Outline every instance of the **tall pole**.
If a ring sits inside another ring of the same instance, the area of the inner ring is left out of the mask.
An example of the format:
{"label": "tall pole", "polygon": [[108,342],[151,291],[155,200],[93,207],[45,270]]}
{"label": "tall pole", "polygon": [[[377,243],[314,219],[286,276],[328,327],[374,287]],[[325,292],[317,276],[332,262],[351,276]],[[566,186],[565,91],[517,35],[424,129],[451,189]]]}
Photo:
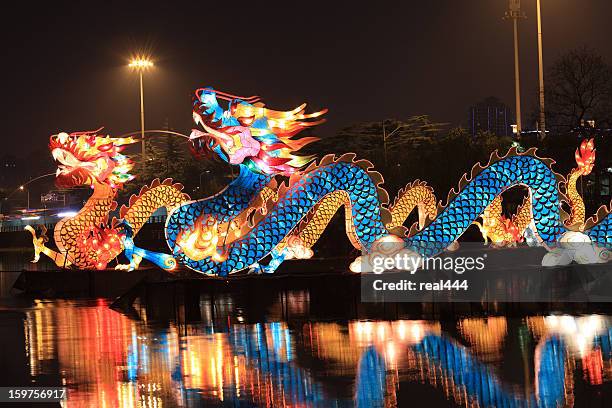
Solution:
{"label": "tall pole", "polygon": [[518,22],[517,18],[513,18],[514,36],[514,41],[515,83],[516,116],[517,132],[519,136],[522,130],[521,111],[520,88],[519,50],[518,39]]}
{"label": "tall pole", "polygon": [[545,129],[545,116],[544,95],[543,64],[542,38],[541,17],[541,7],[540,0],[537,0],[537,19],[538,41],[538,50],[539,72],[539,105],[540,110],[539,115],[539,126],[540,134],[542,139],[546,136]]}
{"label": "tall pole", "polygon": [[513,20],[514,51],[515,89],[516,119],[517,131],[517,135],[520,136],[522,129],[521,111],[520,88],[520,71],[519,54],[518,31],[518,19],[525,17],[520,8],[520,0],[509,0],[509,10],[505,13],[505,18],[509,18]]}
{"label": "tall pole", "polygon": [[144,111],[144,107],[143,84],[143,74],[142,70],[139,71],[140,91],[140,108],[141,130],[142,155],[143,165],[146,161],[145,142]]}
{"label": "tall pole", "polygon": [[144,71],[154,66],[153,62],[147,58],[142,56],[131,60],[128,66],[133,69],[137,70],[139,74],[140,96],[140,108],[141,130],[142,155],[143,165],[146,161],[145,143],[144,112],[144,100],[143,81],[143,77]]}

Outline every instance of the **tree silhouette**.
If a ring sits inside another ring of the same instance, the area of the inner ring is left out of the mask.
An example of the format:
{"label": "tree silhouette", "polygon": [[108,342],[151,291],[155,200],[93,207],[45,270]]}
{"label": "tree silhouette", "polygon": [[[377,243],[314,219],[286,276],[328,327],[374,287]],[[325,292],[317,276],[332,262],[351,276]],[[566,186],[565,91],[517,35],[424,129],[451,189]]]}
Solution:
{"label": "tree silhouette", "polygon": [[568,52],[560,57],[549,70],[546,77],[546,119],[548,128],[557,132],[563,132],[584,125],[583,121],[595,120],[597,127],[612,125],[612,68],[603,58],[592,49],[586,47],[582,47]]}

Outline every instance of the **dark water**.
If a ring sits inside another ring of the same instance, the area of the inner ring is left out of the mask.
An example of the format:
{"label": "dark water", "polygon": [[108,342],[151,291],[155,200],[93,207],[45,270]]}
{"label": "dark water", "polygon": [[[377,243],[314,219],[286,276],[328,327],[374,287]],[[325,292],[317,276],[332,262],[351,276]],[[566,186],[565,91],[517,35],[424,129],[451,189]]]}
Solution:
{"label": "dark water", "polygon": [[444,407],[471,406],[608,407],[612,392],[612,317],[602,314],[572,315],[571,311],[523,313],[515,308],[489,310],[488,315],[465,308],[449,313],[432,306],[362,305],[341,288],[271,288],[256,293],[252,290],[207,291],[205,282],[197,285],[187,282],[140,286],[116,301],[109,299],[40,299],[16,294],[7,287],[17,277],[11,273],[0,273],[0,385],[64,385],[69,389],[66,406],[81,407],[316,406],[413,406]]}

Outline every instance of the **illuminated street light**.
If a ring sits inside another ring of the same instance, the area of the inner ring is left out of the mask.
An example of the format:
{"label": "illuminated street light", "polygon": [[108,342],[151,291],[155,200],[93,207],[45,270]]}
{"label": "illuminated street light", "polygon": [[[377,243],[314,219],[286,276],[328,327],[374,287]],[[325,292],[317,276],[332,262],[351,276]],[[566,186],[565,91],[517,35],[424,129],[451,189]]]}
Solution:
{"label": "illuminated street light", "polygon": [[139,69],[140,70],[144,70],[148,68],[152,68],[154,66],[153,62],[147,59],[142,59],[138,58],[140,59],[134,59],[130,61],[129,66],[131,68]]}
{"label": "illuminated street light", "polygon": [[141,128],[142,157],[143,163],[146,161],[145,144],[144,133],[145,135],[144,124],[144,107],[143,84],[143,73],[154,66],[152,61],[145,57],[138,57],[132,59],[129,64],[128,67],[137,71],[139,75],[140,89],[140,106]]}
{"label": "illuminated street light", "polygon": [[[28,188],[27,191],[27,210],[29,210],[30,206],[30,193]],[[21,185],[19,188],[19,190],[23,191],[25,189],[24,185]]]}

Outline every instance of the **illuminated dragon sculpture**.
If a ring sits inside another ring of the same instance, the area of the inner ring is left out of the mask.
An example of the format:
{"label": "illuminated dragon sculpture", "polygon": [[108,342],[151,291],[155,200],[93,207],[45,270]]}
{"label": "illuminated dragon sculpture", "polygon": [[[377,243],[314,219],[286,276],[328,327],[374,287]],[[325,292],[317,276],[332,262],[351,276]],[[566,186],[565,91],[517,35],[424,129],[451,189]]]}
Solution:
{"label": "illuminated dragon sculpture", "polygon": [[[91,134],[59,135],[52,138],[52,151],[69,152],[75,146],[87,145],[91,160],[71,159],[77,156],[52,153],[65,166],[71,166],[68,173],[73,184],[93,184],[94,196],[75,218],[79,220],[88,215],[87,221],[64,221],[56,227],[55,236],[60,252],[69,254],[68,261],[80,267],[103,267],[124,248],[130,263],[119,268],[134,269],[143,257],[165,267],[179,263],[201,273],[223,276],[239,271],[272,272],[286,259],[312,257],[313,247],[338,209],[344,205],[347,236],[354,247],[367,253],[378,242],[397,242],[415,256],[434,256],[454,246],[458,238],[481,216],[493,242],[503,244],[518,241],[529,230],[539,244],[552,248],[563,242],[569,232],[575,232],[598,248],[612,248],[612,217],[606,207],[601,207],[595,216],[585,221],[584,205],[576,190],[575,181],[593,168],[594,152],[592,142],[583,145],[577,155],[578,169],[571,173],[568,181],[551,169],[552,160],[539,158],[533,149],[521,153],[514,148],[501,157],[495,152],[486,166],[478,164],[461,179],[458,190],[452,189],[445,205],[438,203],[430,187],[419,181],[407,185],[390,206],[388,193],[381,187],[383,179],[368,160],[357,160],[351,152],[338,157],[330,153],[316,163],[313,156],[300,156],[295,153],[318,138],[312,137],[294,138],[299,132],[321,123],[325,110],[308,114],[305,104],[286,112],[268,109],[257,97],[239,97],[208,88],[196,90],[193,105],[193,119],[200,128],[192,131],[190,139],[195,155],[213,155],[239,168],[238,175],[222,192],[208,198],[191,201],[171,182],[155,183],[133,198],[107,230],[98,228],[112,209],[115,189],[130,178],[122,168],[130,166],[118,152],[120,146],[133,141],[124,139],[100,141]],[[134,246],[132,238],[149,215],[160,205],[170,208],[165,230],[171,255],[152,253]],[[529,198],[511,221],[501,217],[501,193],[516,186],[527,187]],[[90,249],[96,236],[120,239],[120,243],[98,257]],[[402,226],[415,208],[419,214],[418,221],[409,229]],[[50,253],[40,238],[33,237],[38,252]],[[564,200],[572,209],[570,216],[560,208]],[[359,257],[351,266],[352,270],[360,271]],[[51,253],[58,264],[66,260]],[[219,100],[227,101],[227,110],[221,107]],[[494,229],[486,223],[495,220]],[[60,167],[60,178],[67,169]],[[72,224],[80,225],[76,233]]]}
{"label": "illuminated dragon sculpture", "polygon": [[56,175],[56,185],[65,188],[80,186],[91,186],[93,192],[84,206],[75,216],[64,218],[55,226],[53,235],[57,251],[48,248],[45,244],[48,240],[44,228],[41,236],[37,237],[34,229],[30,226],[25,227],[33,236],[35,255],[34,262],[38,262],[41,252],[51,258],[60,267],[74,266],[81,269],[103,269],[123,251],[130,262],[117,268],[134,269],[145,258],[166,269],[173,269],[175,262],[174,257],[140,249],[133,246],[132,238],[158,208],[164,206],[170,209],[190,198],[183,193],[181,184],[173,184],[170,179],[160,182],[158,178],[149,186],[143,187],[139,194],[131,197],[128,207],[122,206],[119,212],[121,220],[114,218],[109,224],[109,214],[118,206],[114,199],[119,188],[134,177],[129,173],[133,166],[132,160],[120,153],[125,146],[136,142],[131,138],[115,138],[99,136],[99,130],[90,132],[62,133],[51,136],[49,147],[53,157],[58,164]]}
{"label": "illuminated dragon sculpture", "polygon": [[[257,97],[237,97],[205,87],[195,92],[193,115],[195,122],[203,130],[194,130],[191,135],[194,151],[199,154],[211,153],[239,168],[239,176],[222,192],[210,198],[183,203],[170,214],[166,226],[167,241],[175,257],[184,265],[199,272],[223,276],[245,269],[273,272],[284,259],[312,257],[312,247],[338,209],[344,205],[347,236],[356,249],[368,251],[378,241],[403,241],[405,248],[421,256],[435,256],[450,247],[485,210],[496,211],[502,200],[496,198],[509,188],[523,186],[529,189],[529,201],[516,216],[514,228],[506,228],[516,240],[527,226],[532,229],[540,243],[554,247],[568,231],[582,231],[586,239],[601,247],[612,247],[612,217],[603,206],[592,219],[584,221],[584,206],[581,211],[573,177],[567,183],[568,198],[557,186],[566,182],[564,177],[551,170],[552,160],[536,157],[534,148],[522,153],[512,148],[503,158],[494,153],[486,166],[477,165],[461,180],[458,191],[450,191],[446,205],[437,204],[431,188],[421,182],[411,183],[399,193],[392,205],[388,206],[389,196],[381,186],[383,179],[367,160],[355,160],[355,154],[327,155],[316,164],[310,156],[302,157],[294,154],[316,138],[295,139],[296,134],[321,122],[324,111],[306,114],[304,104],[289,112],[270,111]],[[587,164],[571,175],[584,175],[595,156],[592,144],[580,149],[580,159]],[[419,221],[408,230],[401,225],[415,208],[419,210]],[[562,200],[571,203],[572,213],[569,217],[561,208]],[[269,255],[271,260],[264,267],[259,263]],[[221,108],[219,100],[228,101],[228,109]],[[289,179],[279,183],[281,175]]]}

